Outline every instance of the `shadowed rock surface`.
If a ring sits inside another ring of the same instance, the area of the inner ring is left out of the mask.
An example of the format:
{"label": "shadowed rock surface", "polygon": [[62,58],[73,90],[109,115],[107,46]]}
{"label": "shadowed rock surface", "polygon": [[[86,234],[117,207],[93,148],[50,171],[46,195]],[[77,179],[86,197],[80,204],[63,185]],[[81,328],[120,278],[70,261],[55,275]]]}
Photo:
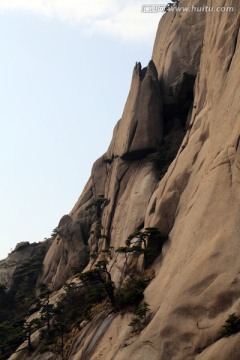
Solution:
{"label": "shadowed rock surface", "polygon": [[8,290],[12,287],[14,278],[14,274],[19,267],[26,261],[32,257],[39,253],[41,259],[43,259],[50,245],[51,241],[50,239],[40,243],[34,243],[30,244],[29,242],[21,242],[17,244],[14,250],[10,253],[6,259],[0,261],[0,284],[5,285]]}

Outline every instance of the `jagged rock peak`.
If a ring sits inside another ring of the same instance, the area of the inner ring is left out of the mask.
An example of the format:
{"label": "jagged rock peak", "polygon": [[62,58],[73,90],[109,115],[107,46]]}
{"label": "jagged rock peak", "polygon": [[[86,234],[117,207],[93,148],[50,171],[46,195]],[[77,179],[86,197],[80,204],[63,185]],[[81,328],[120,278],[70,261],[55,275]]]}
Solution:
{"label": "jagged rock peak", "polygon": [[160,145],[162,138],[163,129],[162,108],[162,103],[159,84],[157,76],[157,72],[153,61],[150,61],[147,68],[142,69],[140,63],[136,64],[133,71],[132,81],[128,97],[121,120],[118,123],[115,128],[112,141],[107,153],[107,158],[111,158],[118,156],[131,159],[144,157],[147,154],[159,150]]}
{"label": "jagged rock peak", "polygon": [[134,65],[133,75],[134,75],[138,76],[141,81],[143,80],[146,74],[149,75],[151,74],[153,77],[157,78],[158,76],[157,70],[155,65],[153,61],[154,60],[150,60],[147,67],[142,68],[141,62],[136,62],[135,67]]}

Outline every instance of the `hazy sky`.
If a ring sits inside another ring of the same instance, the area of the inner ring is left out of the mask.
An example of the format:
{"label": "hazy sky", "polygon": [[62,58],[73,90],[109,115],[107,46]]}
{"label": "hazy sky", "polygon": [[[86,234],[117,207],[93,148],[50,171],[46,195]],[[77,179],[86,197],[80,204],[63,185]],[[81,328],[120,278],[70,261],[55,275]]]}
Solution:
{"label": "hazy sky", "polygon": [[[1,183],[0,192],[0,260],[20,241],[38,242],[49,236],[53,228],[57,226],[61,216],[69,212],[77,200],[89,176],[93,162],[105,152],[110,142],[114,125],[121,116],[128,93],[133,67],[136,61],[141,61],[144,67],[150,59],[157,26],[161,14],[150,14],[141,12],[142,1],[135,0],[0,0],[0,117],[1,131],[0,152]],[[168,2],[161,0],[161,5]],[[144,4],[153,2],[145,0]]]}

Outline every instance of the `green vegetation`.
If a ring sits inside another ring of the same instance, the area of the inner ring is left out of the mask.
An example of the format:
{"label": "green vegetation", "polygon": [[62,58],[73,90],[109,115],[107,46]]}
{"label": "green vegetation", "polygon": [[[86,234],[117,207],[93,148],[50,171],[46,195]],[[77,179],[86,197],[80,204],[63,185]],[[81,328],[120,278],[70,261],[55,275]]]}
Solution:
{"label": "green vegetation", "polygon": [[59,234],[59,230],[57,226],[56,228],[53,229],[51,235],[52,240],[54,238]]}
{"label": "green vegetation", "polygon": [[121,309],[138,306],[141,301],[143,300],[144,296],[144,291],[147,285],[148,285],[148,281],[144,280],[143,275],[143,274],[135,272],[137,273],[132,276],[123,284],[121,288],[117,290],[117,309]]}
{"label": "green vegetation", "polygon": [[24,339],[24,335],[22,332],[22,328],[24,321],[24,315],[20,312],[16,311],[16,303],[10,294],[8,293],[5,285],[1,284],[0,287],[0,360],[6,360]]}
{"label": "green vegetation", "polygon": [[[143,254],[145,270],[149,267],[155,259],[160,254],[163,245],[168,238],[168,236],[159,231],[157,228],[149,227],[142,231],[137,230],[129,236],[125,242],[126,246],[120,247],[114,251],[118,254],[123,254],[125,259],[121,271],[121,278],[118,288],[113,282],[111,276],[111,268],[108,268],[109,262],[107,258],[111,259],[113,248],[108,248],[98,253],[89,254],[95,261],[101,254],[102,259],[93,264],[89,271],[80,274],[79,277],[88,295],[88,316],[93,306],[107,299],[111,305],[114,311],[129,309],[134,312],[144,298],[144,291],[146,287],[151,279],[145,275],[145,271],[141,272],[136,270],[135,265],[131,264],[130,256],[138,257]],[[86,313],[86,309],[83,311]]]}
{"label": "green vegetation", "polygon": [[104,208],[104,207],[108,205],[110,201],[102,195],[98,195],[98,197],[93,199],[85,209],[88,210],[92,208],[96,208],[97,216],[99,219],[101,216],[102,212]]}
{"label": "green vegetation", "polygon": [[166,12],[170,10],[174,5],[178,6],[179,2],[179,0],[171,0],[171,2],[166,5],[165,10]]}
{"label": "green vegetation", "polygon": [[44,285],[43,285],[39,288],[41,288],[41,292],[38,299],[37,300],[37,306],[38,306],[40,310],[41,318],[42,322],[44,322],[47,328],[48,333],[50,330],[51,325],[51,321],[55,313],[53,304],[50,303],[50,297],[51,291]]}
{"label": "green vegetation", "polygon": [[168,235],[161,232],[156,228],[150,227],[142,231],[137,230],[137,231],[129,235],[128,239],[125,242],[126,246],[120,247],[115,251],[117,252],[125,254],[125,266],[126,268],[128,259],[127,254],[133,253],[131,254],[139,255],[143,254],[144,258],[144,264],[145,268],[149,267],[155,259],[161,252],[163,244],[167,241]]}
{"label": "green vegetation", "polygon": [[149,306],[146,302],[142,302],[134,311],[135,317],[130,323],[129,326],[133,327],[132,328],[132,332],[133,334],[137,334],[139,333],[146,327],[147,323],[147,315],[150,310]]}
{"label": "green vegetation", "polygon": [[94,235],[94,236],[96,243],[95,242],[96,247],[96,251],[90,253],[90,259],[93,259],[92,266],[98,256],[98,249],[97,251],[98,245],[98,240],[101,239],[106,239],[106,242],[110,243],[110,238],[108,234],[102,233],[102,228],[103,230],[102,223],[102,215],[105,207],[109,204],[110,200],[109,200],[102,195],[98,195],[97,198],[93,198],[86,208],[84,209],[89,210],[93,209],[96,215],[96,218],[95,229],[90,232],[89,235]]}
{"label": "green vegetation", "polygon": [[115,284],[112,282],[111,275],[106,269],[106,263],[101,262],[96,264],[95,268],[79,275],[82,282],[82,286],[80,285],[81,298],[80,296],[81,301],[80,308],[78,302],[78,309],[81,309],[79,316],[81,320],[86,319],[90,320],[92,317],[91,311],[97,304],[101,304],[104,300],[110,303],[111,307],[114,312],[123,311],[130,311],[134,313],[135,317],[129,325],[133,328],[132,332],[135,333],[139,332],[147,325],[147,314],[149,311],[149,306],[145,302],[141,303],[144,298],[144,291],[149,282],[149,278],[148,278],[142,274],[135,271],[130,274],[130,278],[126,281],[120,289],[116,289]]}
{"label": "green vegetation", "polygon": [[240,316],[235,315],[235,313],[234,313],[230,315],[226,321],[224,326],[222,327],[221,334],[222,335],[225,337],[229,336],[236,333],[240,332]]}
{"label": "green vegetation", "polygon": [[35,251],[31,257],[23,262],[20,266],[17,267],[13,274],[13,284],[10,291],[7,291],[6,286],[0,283],[0,360],[6,360],[16,349],[22,342],[28,339],[28,347],[31,348],[31,333],[34,332],[34,327],[37,325],[32,322],[26,322],[24,319],[36,310],[36,301],[35,290],[37,277],[41,271],[44,256],[47,250],[47,244],[42,244],[39,246],[35,246]]}
{"label": "green vegetation", "polygon": [[31,336],[41,325],[40,324],[40,320],[38,319],[34,319],[30,321],[25,320],[24,325],[22,330],[22,334],[24,338],[24,340],[27,339],[28,343],[28,349],[29,351],[33,351],[34,349],[32,345]]}
{"label": "green vegetation", "polygon": [[[115,304],[115,299],[114,284],[112,281],[111,275],[107,268],[108,262],[106,258],[97,262],[94,269],[88,271],[80,274],[79,277],[83,284],[88,288],[92,287],[93,285],[97,288],[93,290],[95,292],[91,294],[92,291],[89,288],[92,299],[92,305],[99,302],[106,296],[107,296],[113,308]],[[90,303],[91,305],[91,300]]]}
{"label": "green vegetation", "polygon": [[22,326],[25,320],[21,319],[17,319],[16,315],[15,317],[15,321],[5,321],[0,323],[0,360],[5,360],[9,358],[9,357],[20,344],[25,340],[24,335],[22,332]]}
{"label": "green vegetation", "polygon": [[[137,230],[129,236],[125,242],[125,246],[116,249],[117,257],[123,255],[125,259],[121,270],[121,278],[118,284],[113,283],[111,272],[113,265],[108,265],[114,254],[114,250],[111,246],[90,255],[93,260],[89,271],[83,272],[77,267],[71,270],[76,274],[74,282],[65,285],[65,292],[54,305],[51,301],[51,292],[44,284],[39,287],[40,294],[35,296],[36,281],[41,268],[46,249],[40,247],[30,259],[24,261],[15,271],[13,277],[14,283],[10,294],[4,285],[0,285],[0,360],[6,360],[23,341],[27,340],[27,347],[30,352],[34,351],[32,340],[32,334],[38,330],[42,341],[42,351],[50,350],[63,359],[67,356],[65,343],[70,337],[71,331],[78,326],[84,320],[90,320],[100,311],[106,308],[114,312],[132,312],[134,317],[130,324],[133,334],[139,333],[146,326],[149,307],[144,301],[144,291],[152,278],[148,273],[152,270],[146,270],[161,251],[164,243],[168,237],[156,228],[147,228],[141,231]],[[110,201],[101,196],[89,203],[89,208],[96,207],[99,218],[99,225],[101,223],[102,210]],[[138,256],[144,257],[144,271],[139,271],[136,267]],[[29,315],[39,311],[39,317],[29,320]],[[98,238],[106,239],[106,243],[110,242],[106,234],[100,234]]]}
{"label": "green vegetation", "polygon": [[18,266],[13,275],[13,283],[11,296],[14,298],[17,303],[21,303],[24,307],[30,304],[28,302],[33,300],[35,296],[35,286],[38,276],[41,271],[44,257],[46,252],[44,248],[39,248],[33,256],[26,260],[19,266]]}

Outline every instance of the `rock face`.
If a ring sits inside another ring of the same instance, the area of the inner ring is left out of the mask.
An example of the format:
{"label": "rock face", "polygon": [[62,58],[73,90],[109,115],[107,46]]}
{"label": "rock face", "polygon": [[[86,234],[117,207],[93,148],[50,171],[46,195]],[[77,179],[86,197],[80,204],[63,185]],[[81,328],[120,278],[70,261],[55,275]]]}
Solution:
{"label": "rock face", "polygon": [[[138,336],[131,337],[129,325],[131,313],[104,316],[104,312],[96,317],[73,335],[72,346],[68,353],[68,360],[126,359],[139,360],[235,360],[240,359],[239,334],[220,339],[221,328],[231,313],[240,314],[240,265],[239,261],[240,213],[240,100],[240,41],[239,37],[240,5],[238,0],[218,0],[217,7],[233,7],[233,11],[176,11],[166,13],[160,22],[154,46],[152,59],[147,68],[142,69],[138,62],[134,68],[131,88],[121,120],[116,125],[111,143],[106,153],[94,163],[90,179],[71,213],[60,220],[57,235],[44,260],[43,272],[39,279],[39,283],[51,284],[55,290],[59,289],[72,274],[73,266],[81,270],[89,264],[89,254],[99,253],[105,249],[122,246],[130,233],[148,227],[156,227],[170,236],[152,267],[156,275],[145,291],[145,298],[151,309],[148,324]],[[112,254],[111,264],[113,280],[117,283],[123,259]],[[180,0],[179,6],[202,7],[202,0]],[[208,0],[205,5],[213,7],[212,1]]]}
{"label": "rock face", "polygon": [[120,120],[115,129],[113,139],[107,154],[110,159],[117,156],[127,159],[131,159],[140,158],[147,154],[158,150],[162,139],[163,131],[162,108],[162,104],[157,71],[153,61],[150,62],[147,68],[141,69],[141,64],[137,63],[134,68],[131,87],[121,120]]}
{"label": "rock face", "polygon": [[[39,279],[40,283],[52,283],[55,289],[59,288],[68,278],[72,273],[71,269],[75,267],[82,270],[88,263],[87,246],[90,253],[96,253],[109,246],[110,237],[114,239],[114,247],[120,246],[130,233],[143,224],[146,209],[150,198],[159,179],[156,169],[155,160],[150,155],[155,154],[156,158],[161,148],[161,142],[163,135],[163,124],[161,98],[157,71],[154,64],[151,60],[147,68],[142,69],[140,62],[134,67],[131,87],[122,118],[115,127],[112,141],[106,153],[94,163],[90,179],[77,203],[69,216],[63,217],[59,224],[59,234],[56,238],[45,259],[43,275]],[[97,225],[100,219],[95,208],[88,208],[100,195],[110,201],[101,215],[101,232],[104,238],[98,242]],[[181,137],[178,132],[177,139]]]}
{"label": "rock face", "polygon": [[43,254],[43,257],[46,252],[49,245],[50,241],[46,241],[41,243],[35,243],[31,244],[28,242],[22,242],[18,243],[13,251],[9,255],[7,259],[0,261],[0,284],[5,285],[8,290],[12,288],[14,276],[15,271],[26,261],[39,252]]}
{"label": "rock face", "polygon": [[[239,265],[237,260],[239,247],[239,228],[237,224],[239,220],[239,171],[238,164],[239,152],[238,147],[240,123],[238,98],[240,93],[239,73],[239,3],[235,1],[219,1],[218,6],[234,6],[235,11],[231,13],[207,13],[202,52],[196,81],[193,111],[190,122],[191,128],[184,140],[182,149],[151,199],[145,219],[147,225],[162,226],[170,231],[170,243],[166,246],[162,262],[157,276],[147,291],[147,296],[154,299],[152,305],[157,311],[142,340],[151,334],[152,346],[157,350],[158,358],[191,359],[221,359],[233,358],[231,348],[222,353],[222,340],[218,342],[221,326],[231,313],[239,311]],[[196,354],[216,341],[212,350],[205,350],[200,356]],[[161,345],[156,339],[161,337]],[[133,358],[139,356],[134,353]]]}
{"label": "rock face", "polygon": [[87,248],[83,240],[83,229],[86,225],[84,219],[81,221],[75,221],[68,215],[64,215],[60,221],[58,227],[58,233],[43,262],[43,273],[38,280],[38,284],[49,284],[51,281],[55,288],[59,288],[73,272],[76,267],[80,273],[87,264]]}

